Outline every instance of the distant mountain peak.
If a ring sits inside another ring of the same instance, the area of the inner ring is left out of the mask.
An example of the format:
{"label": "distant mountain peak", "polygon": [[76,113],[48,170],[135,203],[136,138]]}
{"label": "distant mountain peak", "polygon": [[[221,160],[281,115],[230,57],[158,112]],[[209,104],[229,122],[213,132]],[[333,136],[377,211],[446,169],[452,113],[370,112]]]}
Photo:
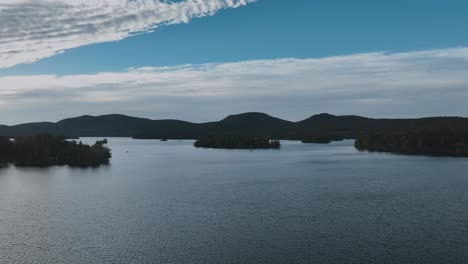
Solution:
{"label": "distant mountain peak", "polygon": [[58,124],[70,122],[85,121],[97,121],[95,122],[102,121],[125,121],[132,120],[130,121],[137,120],[150,120],[145,118],[132,117],[127,115],[119,114],[107,114],[105,115],[94,116],[92,115],[84,115],[76,117],[64,119],[56,123],[58,123]]}
{"label": "distant mountain peak", "polygon": [[314,115],[310,118],[323,119],[329,119],[337,117],[337,116],[327,113],[319,113],[321,114]]}
{"label": "distant mountain peak", "polygon": [[247,113],[236,114],[227,116],[227,117],[220,121],[220,122],[224,123],[245,122],[255,122],[264,121],[279,122],[277,121],[284,122],[288,122],[290,121],[283,120],[269,115],[265,113],[259,112],[245,112]]}
{"label": "distant mountain peak", "polygon": [[223,120],[227,119],[238,118],[270,118],[271,116],[265,113],[259,112],[245,112],[247,113],[233,114],[228,116]]}

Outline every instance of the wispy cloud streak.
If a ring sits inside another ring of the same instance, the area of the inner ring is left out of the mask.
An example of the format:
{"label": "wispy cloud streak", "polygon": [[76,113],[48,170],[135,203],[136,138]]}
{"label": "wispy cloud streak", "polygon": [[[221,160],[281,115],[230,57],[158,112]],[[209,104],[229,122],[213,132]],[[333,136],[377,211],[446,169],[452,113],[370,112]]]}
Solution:
{"label": "wispy cloud streak", "polygon": [[55,55],[65,50],[85,45],[120,40],[139,33],[150,31],[163,25],[185,23],[194,18],[209,16],[223,9],[240,7],[256,0],[187,0],[175,2],[156,0],[45,0],[38,1],[30,0],[1,0],[0,5],[0,68],[7,68],[19,64],[32,62]]}

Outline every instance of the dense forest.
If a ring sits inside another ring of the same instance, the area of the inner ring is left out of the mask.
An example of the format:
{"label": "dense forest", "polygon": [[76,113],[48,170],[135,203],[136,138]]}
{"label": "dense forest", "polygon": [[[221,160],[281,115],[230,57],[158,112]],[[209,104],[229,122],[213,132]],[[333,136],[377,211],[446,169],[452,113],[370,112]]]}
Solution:
{"label": "dense forest", "polygon": [[195,141],[194,146],[198,148],[211,148],[234,149],[279,149],[281,146],[280,141],[276,140],[271,140],[264,138],[235,137],[208,137],[200,139]]}
{"label": "dense forest", "polygon": [[63,137],[44,134],[38,135],[12,138],[6,137],[0,137],[0,164],[4,165],[13,164],[17,166],[38,166],[67,165],[75,167],[95,167],[104,164],[108,164],[111,157],[111,152],[109,148],[105,146],[107,140],[98,141],[93,145],[89,145],[74,141],[68,141]]}
{"label": "dense forest", "polygon": [[333,136],[309,136],[302,139],[301,140],[302,143],[307,143],[324,144],[328,144],[332,142],[333,141],[341,141],[344,139],[339,137]]}
{"label": "dense forest", "polygon": [[427,131],[390,134],[381,134],[371,133],[367,135],[359,137],[355,142],[355,147],[360,150],[398,153],[402,154],[415,155],[447,156],[462,157],[468,157],[468,134],[447,130],[440,131]]}

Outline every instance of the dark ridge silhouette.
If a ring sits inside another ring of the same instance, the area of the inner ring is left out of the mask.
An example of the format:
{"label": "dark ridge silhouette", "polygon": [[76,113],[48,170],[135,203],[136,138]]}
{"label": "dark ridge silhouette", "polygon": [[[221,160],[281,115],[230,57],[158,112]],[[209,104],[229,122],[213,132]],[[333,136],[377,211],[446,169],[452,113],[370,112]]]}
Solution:
{"label": "dark ridge silhouette", "polygon": [[214,136],[237,136],[252,137],[275,138],[286,138],[288,134],[290,134],[295,123],[267,115],[268,114],[251,112],[237,115],[231,115],[220,121],[200,124],[199,128],[200,130],[200,136],[205,136],[209,135]]}
{"label": "dark ridge silhouette", "polygon": [[112,115],[105,115],[96,117],[87,115],[75,118],[66,119],[58,122],[55,127],[56,131],[55,134],[62,134],[70,136],[98,136],[105,134],[109,137],[130,137],[136,133],[145,129],[150,125],[152,121],[144,118],[138,118],[122,115],[114,114]]}
{"label": "dark ridge silhouette", "polygon": [[23,136],[14,138],[4,137],[0,137],[0,163],[3,167],[9,164],[15,164],[16,166],[41,167],[57,165],[68,165],[74,167],[96,167],[103,164],[108,164],[111,157],[110,149],[105,146],[107,139],[98,141],[93,145],[87,145],[80,142],[72,141],[68,141],[63,137],[43,134],[32,136]]}
{"label": "dark ridge silhouette", "polygon": [[227,149],[280,149],[281,145],[279,140],[270,140],[266,138],[238,137],[240,136],[225,136],[223,137],[210,137],[199,139],[195,141],[194,146],[198,148],[204,148]]}

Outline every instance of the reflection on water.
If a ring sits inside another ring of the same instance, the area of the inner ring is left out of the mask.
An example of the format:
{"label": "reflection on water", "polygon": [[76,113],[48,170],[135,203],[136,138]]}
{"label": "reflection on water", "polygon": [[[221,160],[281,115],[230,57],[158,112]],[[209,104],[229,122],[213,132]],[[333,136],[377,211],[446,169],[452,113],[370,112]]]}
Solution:
{"label": "reflection on water", "polygon": [[[145,141],[118,138],[109,140],[114,155],[110,166],[88,169],[62,167],[40,168],[16,168],[12,166],[0,170],[0,263],[362,263],[467,263],[468,257],[468,159],[410,157],[387,154],[373,154],[357,152],[350,141],[340,142],[329,145],[307,145],[296,142],[283,142],[282,150],[226,150],[194,149],[191,141]],[[92,143],[96,139],[84,139]]]}

